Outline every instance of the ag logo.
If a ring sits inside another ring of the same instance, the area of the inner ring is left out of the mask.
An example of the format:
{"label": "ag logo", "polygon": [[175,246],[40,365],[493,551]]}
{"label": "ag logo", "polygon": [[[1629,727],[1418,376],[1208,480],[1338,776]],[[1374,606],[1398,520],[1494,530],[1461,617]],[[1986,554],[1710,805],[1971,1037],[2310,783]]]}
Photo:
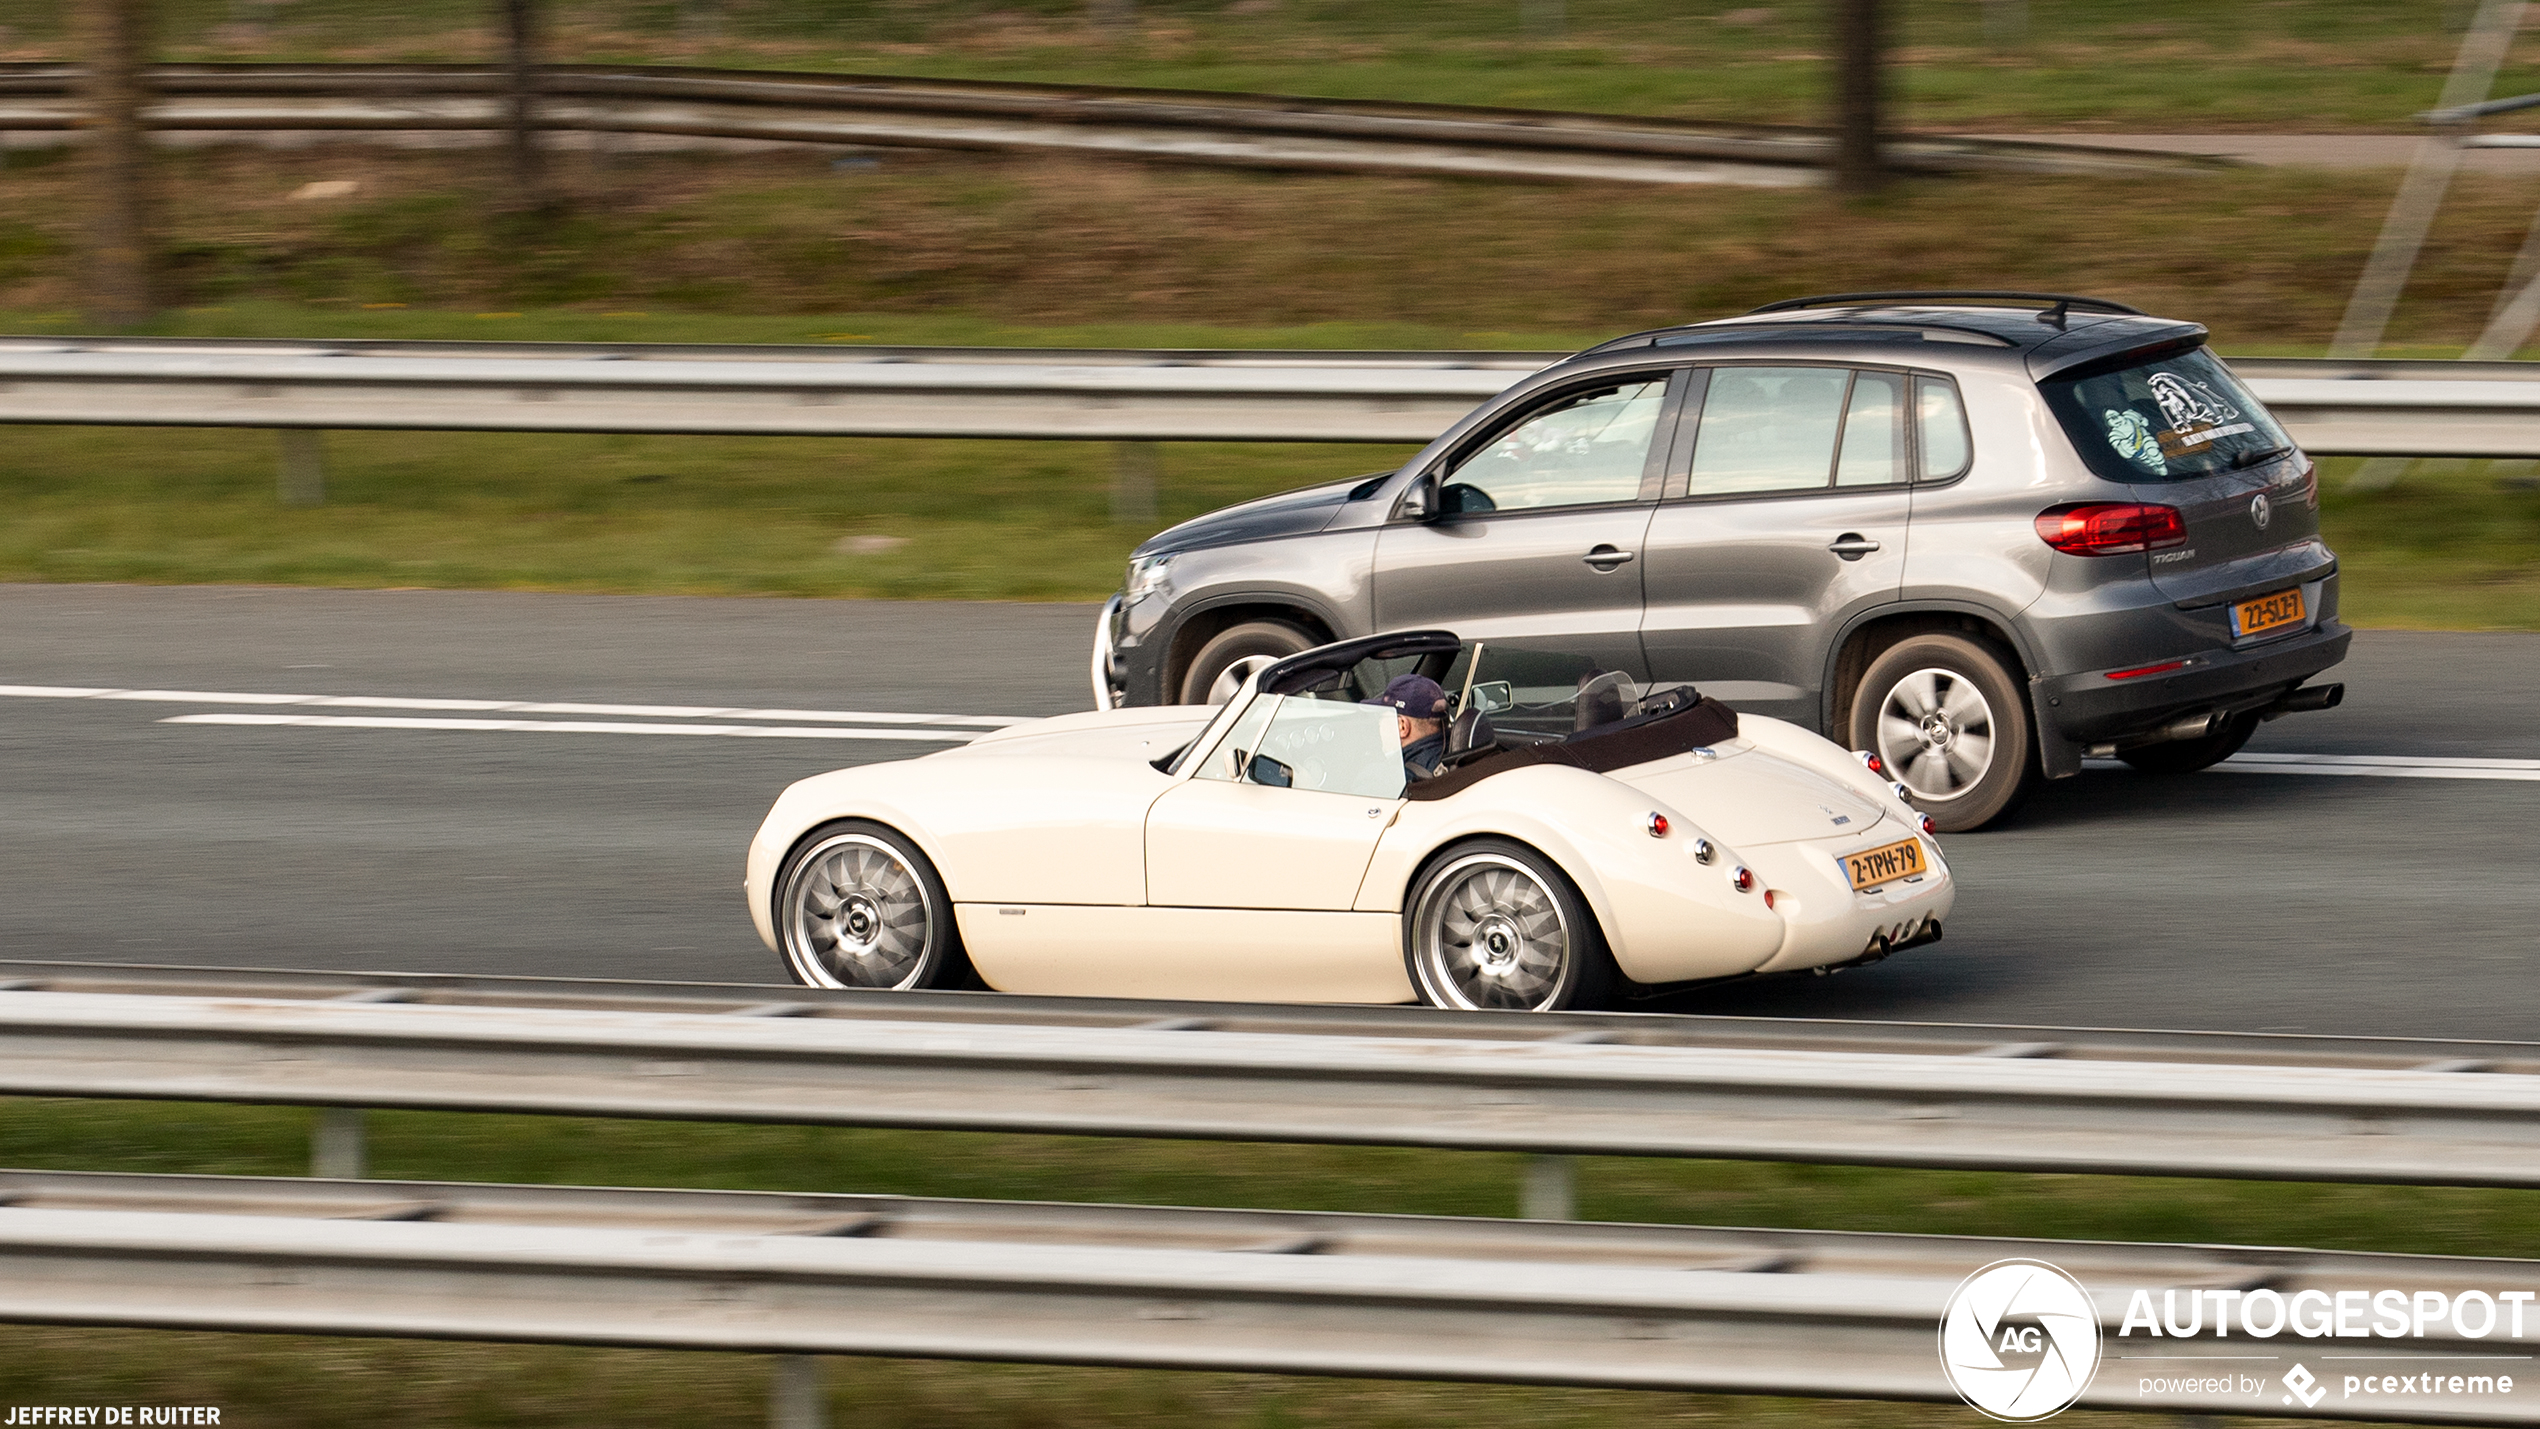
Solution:
{"label": "ag logo", "polygon": [[1964,1280],[1950,1298],[1940,1329],[1940,1357],[1951,1386],[1974,1408],[1998,1420],[2023,1423],[2047,1418],[2070,1406],[2090,1384],[2100,1359],[2100,1328],[2091,1298],[2078,1281],[2055,1266],[2037,1260],[2011,1259],[1990,1264]]}
{"label": "ag logo", "polygon": [[2271,519],[2271,506],[2266,494],[2260,493],[2253,497],[2249,509],[2249,514],[2256,528],[2262,531],[2268,527]]}

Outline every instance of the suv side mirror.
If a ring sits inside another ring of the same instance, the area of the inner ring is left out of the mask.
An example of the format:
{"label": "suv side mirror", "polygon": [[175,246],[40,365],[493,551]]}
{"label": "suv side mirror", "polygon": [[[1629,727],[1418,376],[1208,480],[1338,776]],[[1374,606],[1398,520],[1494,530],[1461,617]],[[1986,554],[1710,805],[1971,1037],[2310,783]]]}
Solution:
{"label": "suv side mirror", "polygon": [[1403,519],[1426,522],[1437,514],[1436,478],[1433,472],[1416,478],[1400,501],[1399,514]]}
{"label": "suv side mirror", "polygon": [[1293,786],[1293,772],[1290,766],[1265,754],[1256,754],[1251,758],[1247,767],[1247,776],[1250,782],[1269,787],[1288,788]]}

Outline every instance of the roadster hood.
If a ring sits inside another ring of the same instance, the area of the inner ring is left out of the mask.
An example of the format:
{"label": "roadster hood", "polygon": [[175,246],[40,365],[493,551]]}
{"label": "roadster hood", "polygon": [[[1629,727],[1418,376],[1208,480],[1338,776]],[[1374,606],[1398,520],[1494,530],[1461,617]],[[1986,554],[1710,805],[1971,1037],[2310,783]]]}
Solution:
{"label": "roadster hood", "polygon": [[1134,553],[1140,556],[1317,532],[1329,524],[1352,491],[1372,479],[1365,474],[1277,494],[1223,508],[1172,527],[1141,544]]}
{"label": "roadster hood", "polygon": [[1685,816],[1711,836],[1736,848],[1864,833],[1881,820],[1882,810],[1861,794],[1803,766],[1758,748],[1723,746],[1717,758],[1707,760],[1688,754],[1613,772],[1608,776],[1638,788]]}
{"label": "roadster hood", "polygon": [[1089,712],[1032,721],[995,730],[967,744],[938,753],[935,758],[1004,755],[1134,758],[1151,761],[1189,741],[1219,710],[1214,706],[1168,706]]}

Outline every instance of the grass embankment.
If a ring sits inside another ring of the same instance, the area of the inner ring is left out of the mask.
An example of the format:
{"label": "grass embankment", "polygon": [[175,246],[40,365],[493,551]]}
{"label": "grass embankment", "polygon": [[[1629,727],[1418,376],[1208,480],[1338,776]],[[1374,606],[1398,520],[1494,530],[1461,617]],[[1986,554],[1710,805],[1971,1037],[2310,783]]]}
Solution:
{"label": "grass embankment", "polygon": [[[1171,87],[1572,109],[1734,121],[1826,123],[1830,81],[1825,7],[1810,0],[1706,0],[1402,0],[1379,6],[1340,0],[1137,0],[1135,28],[1119,35],[1096,29],[1087,0],[658,0],[556,0],[550,53],[563,60],[682,63]],[[2121,131],[2409,129],[2412,114],[2435,104],[2470,4],[2385,5],[2363,0],[2282,0],[2218,5],[2190,0],[2029,0],[2023,33],[1986,32],[1990,2],[1896,6],[1894,98],[1906,126],[1999,131],[2075,128]],[[335,0],[245,4],[230,0],[169,0],[160,7],[161,53],[181,59],[471,60],[497,51],[478,0],[410,0],[392,7]],[[0,0],[0,58],[50,58],[65,52],[60,6],[41,0]],[[2498,81],[2498,95],[2540,88],[2540,37],[2523,38]]]}
{"label": "grass embankment", "polygon": [[[286,155],[206,154],[168,177],[177,306],[157,330],[178,334],[1182,346],[1574,347],[1623,330],[1737,311],[1794,292],[1913,286],[2041,286],[2093,291],[2208,322],[2226,352],[2314,352],[2333,327],[2387,191],[2387,176],[2267,172],[2141,182],[2116,199],[2104,180],[2002,179],[1913,183],[1868,209],[1818,194],[1487,186],[1432,180],[1241,175],[920,155],[844,172],[806,155],[568,165],[573,215],[535,232],[486,216],[483,157],[328,150]],[[1147,531],[1110,522],[1107,444],[333,433],[326,508],[279,510],[266,432],[17,429],[0,437],[0,579],[253,582],[896,597],[1099,598]],[[2421,469],[2387,492],[2343,493],[2332,463],[2326,521],[2348,563],[2347,614],[2364,623],[2531,628],[2540,622],[2540,493],[2484,466]],[[2540,184],[2465,178],[2421,264],[2396,336],[2419,352],[2452,351],[2481,325]],[[77,244],[67,166],[50,162],[0,173],[0,330],[70,332]],[[1176,520],[1252,494],[1390,465],[1403,449],[1186,445],[1164,449],[1161,520]],[[354,178],[351,200],[292,203],[286,195],[309,178]],[[841,555],[838,542],[862,534],[905,538],[889,552]]]}
{"label": "grass embankment", "polygon": [[[1520,1158],[1502,1155],[392,1113],[371,1116],[373,1174],[398,1178],[882,1193],[1477,1215],[1513,1215]],[[2540,1224],[2529,1193],[1906,1171],[1597,1158],[1581,1164],[1581,1213],[1589,1219],[2093,1239],[2189,1241],[2540,1257]],[[373,1424],[758,1424],[765,1365],[752,1357],[0,1328],[0,1396],[12,1402],[116,1401],[220,1403],[226,1423],[266,1426]],[[842,1360],[832,1364],[842,1423],[864,1428],[1033,1426],[1574,1425],[1665,1423],[1904,1425],[1976,1423],[1967,1410],[1727,1398]],[[296,1175],[305,1169],[309,1114],[286,1109],[0,1100],[0,1165],[80,1170]]]}

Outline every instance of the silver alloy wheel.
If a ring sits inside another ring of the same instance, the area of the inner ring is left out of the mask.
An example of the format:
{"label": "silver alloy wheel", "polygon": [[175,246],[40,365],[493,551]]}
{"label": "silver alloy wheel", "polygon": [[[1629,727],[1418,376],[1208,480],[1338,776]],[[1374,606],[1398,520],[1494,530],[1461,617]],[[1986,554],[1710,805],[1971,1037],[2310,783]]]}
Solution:
{"label": "silver alloy wheel", "polygon": [[892,989],[912,986],[927,968],[928,955],[941,939],[940,915],[925,884],[890,844],[870,835],[850,832],[831,835],[794,861],[779,904],[784,921],[781,931],[786,957],[808,986]]}
{"label": "silver alloy wheel", "polygon": [[1995,713],[1976,682],[1960,672],[1941,667],[1926,667],[1903,676],[1889,690],[1879,712],[1876,736],[1878,754],[1896,779],[1906,785],[1918,800],[1940,804],[1965,795],[1983,779],[1993,763],[1996,734]]}
{"label": "silver alloy wheel", "polygon": [[1253,674],[1275,662],[1280,657],[1268,655],[1253,655],[1238,658],[1219,673],[1209,687],[1206,703],[1212,705],[1223,705],[1231,701]]}
{"label": "silver alloy wheel", "polygon": [[1561,992],[1576,950],[1558,901],[1527,866],[1499,853],[1472,853],[1455,860],[1426,882],[1413,920],[1414,967],[1431,1000],[1444,1006],[1475,1010],[1539,1010]]}

